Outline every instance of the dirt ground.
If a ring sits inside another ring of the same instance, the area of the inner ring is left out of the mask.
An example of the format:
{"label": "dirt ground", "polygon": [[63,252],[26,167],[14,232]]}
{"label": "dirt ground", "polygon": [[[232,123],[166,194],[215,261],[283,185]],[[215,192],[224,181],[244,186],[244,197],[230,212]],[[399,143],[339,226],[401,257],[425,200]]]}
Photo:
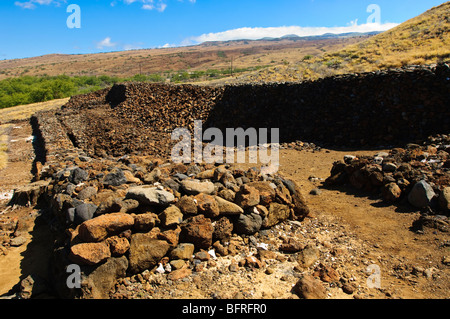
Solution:
{"label": "dirt ground", "polygon": [[[380,151],[344,151],[324,150],[318,151],[306,150],[300,151],[285,149],[280,151],[280,174],[293,178],[302,187],[303,193],[313,215],[300,226],[287,223],[279,226],[275,231],[281,234],[270,239],[274,243],[287,235],[317,243],[329,262],[333,262],[340,274],[351,279],[357,286],[355,294],[345,294],[337,287],[328,288],[328,299],[361,298],[381,299],[386,298],[431,299],[450,298],[450,268],[447,263],[450,253],[449,235],[433,229],[426,229],[422,235],[408,229],[419,216],[419,212],[410,211],[407,207],[384,205],[379,197],[370,194],[357,192],[348,187],[337,190],[323,188],[322,184],[329,175],[333,162],[340,160],[347,154],[372,155]],[[169,289],[153,290],[152,298],[209,298],[212,293],[223,298],[297,298],[290,291],[296,280],[293,270],[296,261],[288,256],[285,260],[267,265],[273,270],[269,273],[264,268],[250,273],[234,272],[222,272],[220,279],[216,276],[221,264],[231,263],[229,258],[216,261],[215,272],[205,271],[186,281],[180,281]],[[33,273],[46,278],[47,263],[51,252],[52,240],[48,227],[34,208],[7,208],[7,198],[0,201],[0,223],[16,218],[18,222],[16,232],[27,239],[20,247],[0,247],[0,296],[7,296],[18,283],[29,274]],[[9,161],[7,167],[0,171],[0,195],[5,196],[15,188],[30,182],[34,152],[31,140],[32,131],[29,122],[15,123],[9,134]],[[366,282],[368,275],[365,269],[372,264],[378,265],[381,270],[381,289],[368,289]],[[309,194],[312,189],[320,189],[319,195]],[[244,292],[252,290],[251,296]]]}

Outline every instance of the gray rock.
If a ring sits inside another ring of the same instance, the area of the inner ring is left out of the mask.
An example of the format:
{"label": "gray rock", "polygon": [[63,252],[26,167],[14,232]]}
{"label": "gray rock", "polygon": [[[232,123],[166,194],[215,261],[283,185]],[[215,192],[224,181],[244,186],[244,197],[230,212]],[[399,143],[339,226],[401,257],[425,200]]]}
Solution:
{"label": "gray rock", "polygon": [[251,214],[241,214],[234,223],[234,231],[238,234],[252,235],[259,231],[262,225],[262,218],[259,214],[253,213],[249,213]]}
{"label": "gray rock", "polygon": [[78,225],[79,224],[83,223],[85,221],[92,219],[97,209],[97,206],[93,204],[89,203],[85,203],[85,204],[78,205],[74,210],[74,217],[73,222]]}
{"label": "gray rock", "polygon": [[434,196],[436,195],[432,187],[425,181],[423,180],[415,184],[408,196],[408,199],[409,203],[415,207],[419,208],[423,208],[429,206]]}
{"label": "gray rock", "polygon": [[175,198],[173,194],[167,191],[158,189],[158,188],[150,186],[139,186],[135,187],[129,188],[126,198],[130,199],[134,199],[138,201],[141,205],[160,206],[167,206],[174,202]]}
{"label": "gray rock", "polygon": [[76,185],[87,180],[89,176],[89,173],[86,171],[78,167],[72,169],[70,173],[69,181]]}
{"label": "gray rock", "polygon": [[119,186],[127,183],[127,180],[122,170],[118,168],[114,168],[111,172],[106,175],[103,181],[103,184],[113,186]]}

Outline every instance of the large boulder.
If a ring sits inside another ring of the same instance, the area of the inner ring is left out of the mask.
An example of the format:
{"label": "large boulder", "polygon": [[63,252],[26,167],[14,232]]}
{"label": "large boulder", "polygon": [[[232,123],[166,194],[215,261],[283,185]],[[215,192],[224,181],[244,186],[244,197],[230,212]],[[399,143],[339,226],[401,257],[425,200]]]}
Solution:
{"label": "large boulder", "polygon": [[433,189],[426,181],[422,180],[420,182],[416,183],[410,192],[408,196],[408,200],[410,204],[417,208],[422,208],[426,207],[430,205],[432,200],[435,196],[436,195]]}
{"label": "large boulder", "polygon": [[102,215],[93,219],[83,222],[79,227],[79,235],[82,240],[86,242],[99,242],[103,240],[109,236],[115,235],[125,230],[130,229],[134,226],[134,218],[130,215],[122,213],[116,213],[110,214]]}
{"label": "large boulder", "polygon": [[157,265],[160,261],[166,254],[169,251],[170,245],[167,241],[163,240],[155,239],[153,235],[148,233],[137,233],[132,235],[130,247],[129,252],[129,268],[131,273],[136,274],[141,272],[147,269],[150,269]]}

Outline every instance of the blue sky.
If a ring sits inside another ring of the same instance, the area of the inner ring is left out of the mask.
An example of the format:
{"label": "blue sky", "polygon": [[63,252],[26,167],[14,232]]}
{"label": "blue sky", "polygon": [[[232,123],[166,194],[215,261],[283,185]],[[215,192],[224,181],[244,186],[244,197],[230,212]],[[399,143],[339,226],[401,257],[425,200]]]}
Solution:
{"label": "blue sky", "polygon": [[[144,48],[152,48],[193,44],[210,40],[226,40],[240,38],[258,38],[295,33],[300,35],[321,34],[328,32],[367,31],[374,29],[385,30],[416,16],[435,6],[446,2],[441,0],[262,0],[77,0],[1,0],[0,5],[0,59],[23,58],[55,53],[73,54],[115,51]],[[75,3],[80,9],[80,28],[69,28],[66,21],[74,11],[67,12],[68,6]],[[378,10],[367,12],[370,4],[376,4],[379,11],[381,20],[368,24],[367,19]]]}

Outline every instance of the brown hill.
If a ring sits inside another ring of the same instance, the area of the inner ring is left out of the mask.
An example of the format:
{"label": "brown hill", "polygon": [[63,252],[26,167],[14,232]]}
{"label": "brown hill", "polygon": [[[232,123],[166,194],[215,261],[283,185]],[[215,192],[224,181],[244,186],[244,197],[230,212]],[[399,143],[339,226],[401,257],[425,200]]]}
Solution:
{"label": "brown hill", "polygon": [[283,63],[300,61],[306,55],[318,55],[328,51],[334,51],[345,47],[350,44],[359,43],[370,36],[357,36],[348,38],[302,39],[286,39],[272,40],[216,42],[187,47],[151,49],[92,54],[69,55],[61,54],[55,54],[29,58],[0,61],[0,80],[9,77],[15,77],[23,75],[39,76],[46,75],[52,76],[64,74],[71,76],[82,75],[103,75],[129,77],[139,74],[149,74],[169,72],[176,72],[181,70],[192,71],[215,69],[221,70],[230,68],[231,59],[233,59],[233,68],[242,68],[261,67]]}
{"label": "brown hill", "polygon": [[243,76],[238,80],[244,82],[249,81],[253,82],[266,81],[294,81],[319,78],[339,74],[367,72],[383,69],[400,67],[408,65],[420,65],[431,64],[450,59],[450,1],[435,7],[416,17],[407,21],[392,29],[358,43],[350,45],[343,49],[332,52],[329,51],[318,57],[314,57],[291,65],[278,65]]}

